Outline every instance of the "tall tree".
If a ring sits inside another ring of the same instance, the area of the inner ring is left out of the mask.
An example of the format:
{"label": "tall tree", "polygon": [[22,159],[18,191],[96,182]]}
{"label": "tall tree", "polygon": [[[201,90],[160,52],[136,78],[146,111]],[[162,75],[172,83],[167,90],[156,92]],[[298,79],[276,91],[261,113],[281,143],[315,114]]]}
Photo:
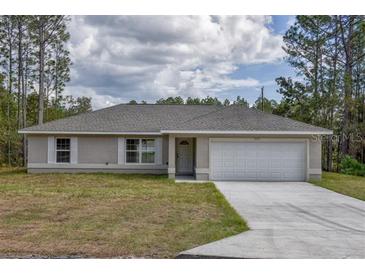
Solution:
{"label": "tall tree", "polygon": [[65,16],[55,15],[45,16],[32,16],[30,26],[31,37],[37,49],[38,77],[38,90],[39,94],[38,103],[38,124],[42,124],[44,121],[44,110],[45,88],[45,76],[46,54],[47,47],[51,45],[56,45],[64,43],[69,39],[69,35],[67,31],[66,24],[68,18]]}
{"label": "tall tree", "polygon": [[[286,59],[290,65],[296,69],[298,76],[301,80],[295,81],[289,78],[280,77],[276,79],[279,86],[279,91],[283,96],[283,100],[279,105],[275,112],[320,126],[331,128],[336,134],[340,134],[340,138],[336,141],[338,150],[335,158],[338,169],[338,164],[342,155],[350,154],[358,158],[362,157],[364,162],[364,148],[362,142],[358,142],[350,136],[361,135],[365,137],[362,115],[364,108],[364,50],[364,16],[298,16],[294,25],[289,28],[284,37],[284,49],[288,55]],[[321,158],[326,162],[323,166],[332,171],[333,155],[333,143],[334,139],[330,136],[327,140],[323,151],[325,155]]]}
{"label": "tall tree", "polygon": [[269,99],[265,97],[263,99],[261,96],[257,98],[253,107],[259,110],[262,110],[262,106],[263,106],[263,110],[264,112],[273,113],[273,112],[277,107],[277,102],[274,100],[269,100]]}
{"label": "tall tree", "polygon": [[7,120],[8,124],[7,128],[8,136],[7,146],[8,152],[8,164],[11,165],[11,124],[11,99],[13,90],[14,74],[14,66],[15,30],[15,21],[13,16],[1,16],[0,27],[0,61],[3,69],[2,73],[6,74],[8,96],[7,105],[6,107],[7,111]]}
{"label": "tall tree", "polygon": [[247,107],[249,106],[249,104],[245,99],[240,97],[241,96],[237,96],[236,100],[232,103],[234,104],[243,105]]}
{"label": "tall tree", "polygon": [[[69,35],[66,29],[68,18],[63,16],[18,16],[0,16],[0,103],[1,107],[0,114],[0,165],[4,164],[5,154],[7,165],[25,163],[26,159],[26,138],[17,133],[18,129],[32,125],[45,120],[51,120],[91,110],[91,98],[75,98],[65,97],[62,93],[66,84],[70,78],[70,69],[71,61],[65,44],[69,39]],[[49,113],[45,119],[41,117],[44,111]]]}
{"label": "tall tree", "polygon": [[[25,77],[24,73],[25,69],[25,62],[27,62],[27,57],[26,53],[30,44],[28,32],[28,22],[29,16],[14,16],[15,23],[16,27],[16,36],[17,58],[17,125],[18,129],[26,127],[26,98]],[[26,138],[24,134],[22,137],[22,143],[23,143],[21,151],[24,166],[26,163]]]}

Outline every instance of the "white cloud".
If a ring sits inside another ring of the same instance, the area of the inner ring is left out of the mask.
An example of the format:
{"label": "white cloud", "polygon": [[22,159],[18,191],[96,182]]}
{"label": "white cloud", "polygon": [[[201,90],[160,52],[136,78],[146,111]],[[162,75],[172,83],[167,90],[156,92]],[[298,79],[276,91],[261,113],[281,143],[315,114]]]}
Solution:
{"label": "white cloud", "polygon": [[109,95],[97,94],[97,93],[94,89],[90,88],[77,86],[78,87],[72,87],[72,86],[65,90],[65,95],[73,95],[77,94],[77,96],[81,96],[90,97],[92,98],[92,108],[94,109],[98,109],[114,105],[125,102],[126,100],[122,98],[114,97]]}
{"label": "white cloud", "polygon": [[160,97],[173,96],[195,96],[203,97],[207,95],[218,96],[220,92],[247,87],[253,87],[261,84],[256,80],[251,78],[243,79],[236,79],[231,76],[237,71],[240,65],[275,62],[283,56],[281,36],[274,34],[267,25],[271,23],[271,17],[263,16],[75,16],[70,25],[71,38],[70,49],[74,65],[72,71],[72,79],[67,92],[77,95],[84,93],[92,94],[94,107],[101,107],[118,102],[124,102],[132,99],[154,101]]}

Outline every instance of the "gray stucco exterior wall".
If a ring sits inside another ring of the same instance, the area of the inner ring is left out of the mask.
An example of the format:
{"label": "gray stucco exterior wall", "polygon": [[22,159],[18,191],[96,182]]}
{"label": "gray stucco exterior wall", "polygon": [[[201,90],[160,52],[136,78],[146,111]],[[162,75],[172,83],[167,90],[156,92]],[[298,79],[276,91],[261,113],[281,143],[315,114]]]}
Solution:
{"label": "gray stucco exterior wall", "polygon": [[310,150],[309,152],[310,158],[309,164],[310,163],[309,169],[321,169],[321,142],[320,138],[310,138]]}
{"label": "gray stucco exterior wall", "polygon": [[309,158],[310,156],[309,163],[309,169],[308,173],[309,179],[319,179],[321,178],[322,168],[321,166],[322,162],[321,158],[322,154],[321,147],[321,140],[320,136],[315,136],[309,139]]}
{"label": "gray stucco exterior wall", "polygon": [[28,163],[47,163],[48,142],[48,137],[46,136],[28,136]]}
{"label": "gray stucco exterior wall", "polygon": [[83,135],[63,136],[66,137],[77,137],[77,163],[70,164],[50,163],[48,161],[48,138],[57,136],[43,135],[28,135],[28,172],[32,173],[51,172],[107,172],[130,173],[163,174],[167,174],[168,150],[168,136],[159,137],[161,140],[161,164],[132,164],[118,163],[118,137],[129,138],[157,138],[153,136],[87,136]]}
{"label": "gray stucco exterior wall", "polygon": [[111,136],[78,136],[78,163],[83,164],[117,164],[118,160],[118,138]]}

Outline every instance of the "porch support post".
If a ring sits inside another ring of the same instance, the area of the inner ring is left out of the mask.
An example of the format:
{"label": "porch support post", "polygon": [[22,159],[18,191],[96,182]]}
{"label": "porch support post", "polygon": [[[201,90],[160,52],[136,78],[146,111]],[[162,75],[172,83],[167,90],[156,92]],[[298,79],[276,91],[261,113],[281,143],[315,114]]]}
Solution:
{"label": "porch support post", "polygon": [[176,156],[175,147],[175,136],[169,135],[169,140],[168,159],[168,178],[173,179],[175,179],[175,171],[176,173],[175,164],[175,154]]}
{"label": "porch support post", "polygon": [[209,138],[207,137],[197,137],[196,140],[196,161],[195,176],[196,180],[209,180]]}

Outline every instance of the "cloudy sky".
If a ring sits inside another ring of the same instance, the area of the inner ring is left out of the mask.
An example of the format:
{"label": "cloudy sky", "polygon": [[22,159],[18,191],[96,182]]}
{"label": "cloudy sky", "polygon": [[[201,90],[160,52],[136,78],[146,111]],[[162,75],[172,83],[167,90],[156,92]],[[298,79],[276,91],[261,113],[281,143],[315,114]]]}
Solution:
{"label": "cloudy sky", "polygon": [[277,100],[281,98],[276,92],[275,78],[279,76],[293,76],[294,72],[282,59],[284,55],[282,48],[282,35],[295,18],[291,16],[94,16],[73,16],[70,25],[71,40],[69,44],[73,62],[71,80],[66,89],[67,94],[92,97],[94,109],[127,102],[133,99],[138,101],[145,100],[151,103],[162,97],[174,96],[189,97],[206,97],[207,95],[220,98],[234,99],[239,95],[253,103],[259,94],[260,87],[265,85],[265,96]]}

